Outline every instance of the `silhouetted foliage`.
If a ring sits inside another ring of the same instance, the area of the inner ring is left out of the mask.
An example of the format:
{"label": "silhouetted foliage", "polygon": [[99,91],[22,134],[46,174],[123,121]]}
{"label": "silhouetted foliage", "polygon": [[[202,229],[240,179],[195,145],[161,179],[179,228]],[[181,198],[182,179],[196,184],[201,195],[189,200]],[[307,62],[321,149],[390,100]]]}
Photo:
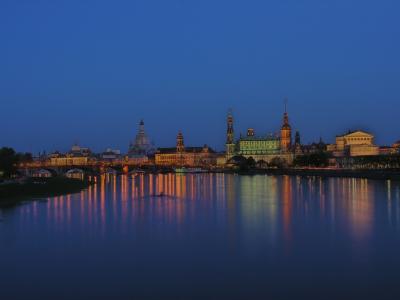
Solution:
{"label": "silhouetted foliage", "polygon": [[29,163],[33,161],[33,158],[31,153],[19,153],[17,154],[18,158],[18,163]]}
{"label": "silhouetted foliage", "polygon": [[268,164],[270,168],[277,168],[279,169],[286,168],[288,165],[287,161],[283,158],[279,157],[274,157]]}
{"label": "silhouetted foliage", "polygon": [[256,164],[256,162],[253,157],[249,157],[246,161],[246,163],[249,169],[250,168],[255,168]]}
{"label": "silhouetted foliage", "polygon": [[19,158],[14,149],[6,147],[2,147],[4,148],[0,148],[0,173],[2,173],[3,177],[7,178],[14,174],[15,174]]}
{"label": "silhouetted foliage", "polygon": [[268,164],[267,162],[263,160],[259,160],[256,164],[256,167],[262,169],[268,168]]}
{"label": "silhouetted foliage", "polygon": [[4,148],[0,148],[0,176],[7,178],[8,178],[15,174],[19,163],[27,163],[32,162],[33,159],[31,154],[29,153],[16,153],[14,149],[7,147],[2,147]]}
{"label": "silhouetted foliage", "polygon": [[294,166],[301,167],[327,167],[329,164],[329,156],[327,153],[320,151],[322,152],[318,152],[299,156],[295,158],[294,163],[293,161]]}
{"label": "silhouetted foliage", "polygon": [[234,165],[235,166],[241,171],[246,171],[250,169],[254,169],[256,166],[256,160],[255,162],[254,158],[250,157],[246,159],[244,156],[239,155],[232,157],[229,161],[229,163]]}

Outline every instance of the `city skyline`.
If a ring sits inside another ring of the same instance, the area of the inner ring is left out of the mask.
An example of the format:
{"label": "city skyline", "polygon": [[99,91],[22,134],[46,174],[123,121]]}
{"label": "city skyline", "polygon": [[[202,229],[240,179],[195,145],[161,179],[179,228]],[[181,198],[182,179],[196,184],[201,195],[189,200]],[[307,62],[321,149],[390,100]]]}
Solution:
{"label": "city skyline", "polygon": [[[185,140],[189,140],[188,146],[195,145],[191,141],[196,140],[194,139],[187,138],[188,134],[185,130],[179,129],[174,133],[167,133],[166,136],[170,139],[169,143],[162,145],[155,143],[153,137],[148,133],[147,126],[147,122],[144,122],[144,119],[140,119],[133,130],[133,134],[128,138],[128,142],[120,147],[105,143],[105,146],[101,148],[97,148],[83,141],[77,139],[61,147],[56,147],[52,149],[41,149],[36,152],[17,149],[22,152],[30,152],[36,155],[37,154],[43,152],[50,153],[60,151],[61,153],[69,151],[73,145],[77,145],[87,147],[96,153],[100,153],[109,149],[117,149],[121,151],[121,153],[128,154],[133,146],[134,141],[138,139],[138,134],[143,134],[144,126],[146,127],[146,138],[151,145],[155,149],[174,146],[175,140],[174,138],[177,133],[183,133],[185,136]],[[253,135],[261,137],[267,137],[269,136],[280,137],[280,125],[268,130],[259,130],[261,129],[253,126],[245,126],[238,124],[235,112],[232,108],[226,109],[225,119],[225,127],[222,131],[225,138],[217,142],[223,146],[219,147],[203,141],[198,143],[198,145],[207,145],[220,152],[226,151],[226,136],[227,116],[234,116],[234,128],[233,138],[235,143],[248,134],[248,130],[251,130]],[[291,127],[291,142],[294,142],[295,134],[300,133],[302,144],[309,144],[323,140],[327,144],[334,143],[337,136],[358,130],[370,132],[376,136],[376,133],[362,127],[349,127],[341,132],[337,132],[326,140],[322,134],[317,137],[311,138],[311,140],[304,139],[304,133],[302,132],[293,124],[292,117],[287,108],[287,98],[285,98],[282,103],[284,103],[283,109],[279,123],[285,122],[285,117],[289,116]],[[394,138],[393,140],[386,144],[377,143],[378,145],[385,146],[389,146],[399,141],[399,139]],[[375,136],[375,140],[380,140],[379,137]]]}
{"label": "city skyline", "polygon": [[[277,124],[276,124],[267,129],[265,124],[258,127],[249,125],[254,124],[260,124],[259,120],[255,120],[247,126],[245,124],[241,124],[240,119],[232,108],[227,109],[222,120],[224,125],[214,136],[208,135],[209,139],[214,141],[216,136],[224,136],[215,145],[205,140],[196,142],[198,139],[191,137],[189,131],[182,129],[185,126],[177,126],[177,132],[168,132],[164,134],[165,138],[162,140],[167,140],[166,144],[158,144],[153,137],[152,132],[147,129],[151,127],[154,131],[154,126],[149,126],[148,122],[145,122],[146,131],[150,142],[154,144],[155,148],[169,147],[175,145],[175,137],[178,132],[182,132],[185,136],[188,145],[196,144],[201,145],[207,145],[212,147],[219,151],[225,151],[226,117],[229,113],[233,114],[235,120],[234,125],[235,129],[235,133],[234,137],[235,141],[239,140],[241,135],[245,136],[248,129],[250,128],[254,130],[256,135],[266,136],[268,135],[279,136],[280,126],[283,114],[286,108],[286,97],[282,102],[283,109]],[[122,145],[114,145],[107,142],[108,137],[103,139],[104,143],[103,146],[89,144],[85,140],[77,139],[70,141],[65,141],[59,146],[55,146],[52,148],[44,148],[39,145],[37,151],[31,151],[24,149],[15,148],[22,152],[30,152],[34,154],[44,151],[49,152],[59,151],[64,152],[69,151],[72,145],[78,145],[88,147],[95,152],[101,152],[111,148],[121,150],[122,153],[128,153],[131,141],[134,140],[144,119],[141,117],[131,129],[131,134]],[[381,139],[377,133],[370,130],[365,126],[344,127],[343,131],[339,131],[328,137],[323,134],[310,138],[294,124],[293,118],[289,107],[288,112],[292,126],[292,139],[294,135],[299,130],[303,144],[308,144],[319,141],[322,138],[325,143],[334,143],[335,136],[354,130],[361,130],[373,133],[378,144],[383,145],[391,145],[400,139],[394,137],[391,141],[389,137],[388,143],[378,143]],[[13,147],[13,145],[0,145],[1,146],[9,146]],[[101,134],[101,127],[97,134]],[[113,135],[110,135],[110,140]],[[191,120],[195,122],[198,120]],[[214,134],[216,128],[214,128]],[[157,132],[157,127],[155,131]]]}
{"label": "city skyline", "polygon": [[226,108],[232,107],[238,120],[236,130],[244,132],[248,126],[261,131],[279,130],[283,97],[289,97],[289,110],[294,129],[300,131],[306,143],[320,138],[332,143],[335,135],[350,129],[360,128],[374,133],[378,144],[390,144],[398,139],[397,120],[400,89],[400,59],[399,20],[396,13],[400,8],[398,1],[337,1],[330,3],[315,1],[306,2],[288,1],[254,1],[250,6],[238,1],[204,1],[197,3],[178,1],[121,2],[112,5],[107,1],[71,1],[55,4],[48,2],[1,1],[0,6],[0,36],[2,43],[0,50],[0,100],[4,111],[0,133],[0,144],[31,152],[69,148],[76,140],[98,151],[108,147],[125,149],[135,133],[138,121],[143,118],[146,122],[149,135],[158,146],[170,146],[178,130],[184,130],[188,145],[207,143],[218,149],[223,149]]}

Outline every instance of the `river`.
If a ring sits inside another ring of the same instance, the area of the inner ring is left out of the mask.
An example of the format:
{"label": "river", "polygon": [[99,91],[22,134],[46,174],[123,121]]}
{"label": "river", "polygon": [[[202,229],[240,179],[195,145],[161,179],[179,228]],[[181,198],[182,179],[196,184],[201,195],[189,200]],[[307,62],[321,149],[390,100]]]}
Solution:
{"label": "river", "polygon": [[227,174],[165,174],[126,176],[106,175],[99,177],[96,184],[79,193],[27,202],[12,208],[0,210],[0,299],[263,299],[388,299],[400,299],[400,182],[353,179],[254,175],[246,176]]}

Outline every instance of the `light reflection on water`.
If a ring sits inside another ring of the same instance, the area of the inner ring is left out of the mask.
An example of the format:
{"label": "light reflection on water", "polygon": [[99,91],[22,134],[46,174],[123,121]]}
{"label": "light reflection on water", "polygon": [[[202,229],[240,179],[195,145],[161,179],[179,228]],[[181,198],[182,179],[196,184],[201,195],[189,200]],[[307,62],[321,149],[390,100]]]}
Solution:
{"label": "light reflection on water", "polygon": [[[128,276],[137,280],[141,273],[135,273],[133,266],[140,263],[133,253],[141,253],[140,258],[153,273],[147,280],[155,280],[154,285],[160,287],[160,291],[175,293],[179,281],[184,279],[202,282],[216,293],[226,297],[225,281],[220,283],[220,290],[208,281],[213,277],[212,268],[218,264],[222,278],[230,278],[233,288],[232,295],[242,295],[234,292],[236,284],[242,283],[241,291],[247,295],[246,285],[251,277],[257,295],[264,295],[263,282],[275,277],[274,288],[269,287],[270,292],[283,293],[278,288],[283,275],[277,278],[275,272],[315,278],[327,276],[324,271],[339,268],[344,276],[350,276],[343,287],[347,292],[352,291],[348,283],[373,280],[376,272],[371,270],[379,260],[378,267],[387,268],[400,266],[400,260],[391,253],[400,250],[399,236],[400,188],[399,182],[333,178],[329,179],[282,176],[241,176],[226,174],[196,174],[122,175],[106,174],[98,178],[96,184],[77,194],[56,197],[29,203],[8,210],[0,211],[0,251],[8,252],[14,265],[3,260],[3,264],[11,269],[18,265],[21,253],[32,250],[39,262],[45,264],[49,256],[42,257],[36,246],[52,249],[58,255],[61,251],[66,264],[75,264],[80,252],[86,254],[85,249],[95,256],[101,254],[104,268],[111,268],[116,264],[119,268],[114,275],[116,279]],[[163,265],[170,263],[178,274],[170,274],[171,286],[162,288],[163,283],[153,278],[159,272],[164,272]],[[285,278],[297,292],[306,286],[307,282]],[[148,296],[145,290],[136,290],[124,285],[121,290],[127,294],[137,293]],[[187,270],[181,259],[190,254],[192,269]],[[95,276],[92,269],[83,262],[82,269],[86,276]],[[161,253],[170,253],[166,262],[157,260]],[[249,272],[246,278],[241,277],[242,271],[233,269],[235,265]],[[398,277],[390,273],[385,284],[396,281]],[[120,257],[121,263],[111,263],[116,257]],[[188,295],[197,288],[188,289],[184,292]],[[68,267],[60,263],[60,270]],[[128,271],[124,269],[127,265],[133,267]],[[185,268],[184,275],[177,271]],[[386,265],[386,258],[392,265]]]}
{"label": "light reflection on water", "polygon": [[[250,234],[254,231],[267,229],[270,236],[282,235],[287,241],[291,238],[293,222],[300,217],[306,221],[308,217],[319,217],[321,221],[328,222],[332,228],[338,224],[347,227],[348,231],[355,240],[366,239],[372,232],[375,220],[375,209],[376,201],[380,202],[379,206],[386,206],[386,218],[389,223],[398,228],[399,208],[399,184],[386,181],[381,183],[362,179],[328,179],[314,178],[302,179],[298,177],[239,176],[219,174],[176,175],[172,174],[158,175],[125,175],[119,176],[107,174],[100,177],[97,183],[77,194],[49,198],[46,205],[36,201],[16,208],[20,226],[34,226],[39,219],[60,230],[74,222],[79,223],[82,228],[93,227],[95,234],[100,227],[102,234],[107,227],[118,225],[122,228],[150,218],[158,222],[180,224],[189,222],[200,212],[217,214],[220,222],[227,225],[240,221],[242,227]],[[382,190],[376,200],[376,185]]]}

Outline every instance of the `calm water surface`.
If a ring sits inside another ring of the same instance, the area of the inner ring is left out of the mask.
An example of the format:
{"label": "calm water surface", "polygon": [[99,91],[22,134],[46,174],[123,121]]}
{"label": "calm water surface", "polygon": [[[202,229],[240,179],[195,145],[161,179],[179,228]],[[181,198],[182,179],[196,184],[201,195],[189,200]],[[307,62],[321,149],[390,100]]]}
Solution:
{"label": "calm water surface", "polygon": [[170,175],[102,176],[96,185],[81,193],[31,202],[0,212],[0,299],[297,299],[306,297],[312,299],[400,299],[400,183],[392,181],[376,181],[361,179],[328,179],[281,176],[241,176],[217,174]]}

